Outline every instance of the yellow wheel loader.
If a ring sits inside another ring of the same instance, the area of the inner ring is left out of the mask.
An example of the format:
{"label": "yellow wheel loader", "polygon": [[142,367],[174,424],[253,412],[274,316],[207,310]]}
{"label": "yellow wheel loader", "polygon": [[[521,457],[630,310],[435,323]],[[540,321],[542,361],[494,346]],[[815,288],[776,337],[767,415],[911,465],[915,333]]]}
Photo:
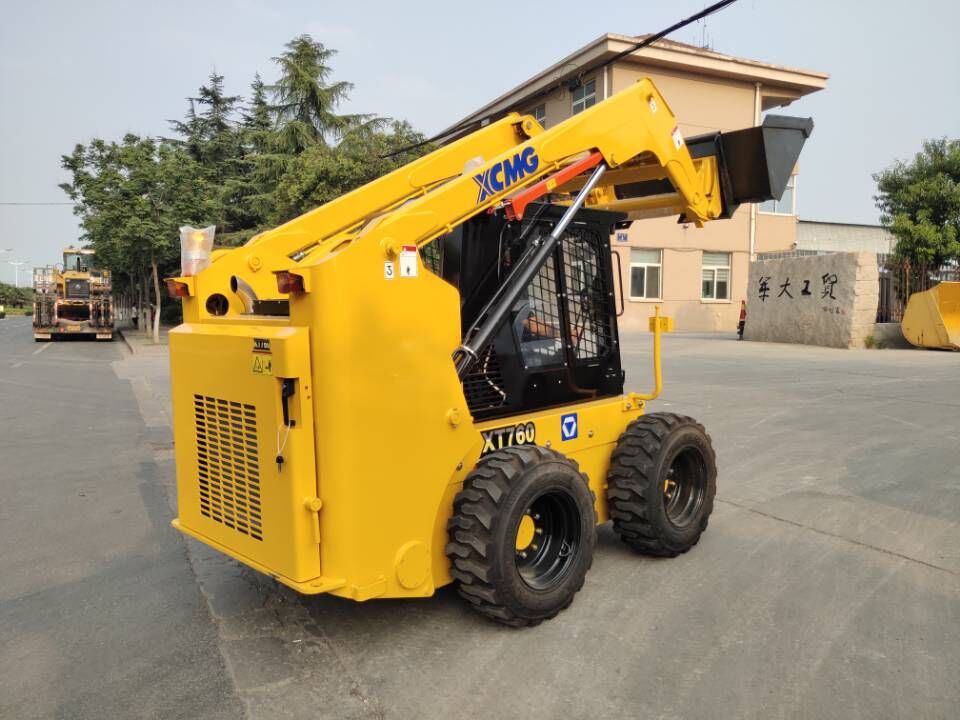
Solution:
{"label": "yellow wheel loader", "polygon": [[71,246],[63,250],[63,268],[59,269],[53,266],[35,267],[33,273],[33,332],[36,341],[47,341],[63,336],[94,338],[98,340],[113,340],[112,271],[96,267],[95,250],[88,248],[75,248]]}
{"label": "yellow wheel loader", "polygon": [[901,323],[902,334],[913,346],[950,350],[960,350],[960,282],[943,281],[929,290],[913,293],[909,298]]}
{"label": "yellow wheel loader", "polygon": [[690,550],[706,527],[716,488],[716,462],[709,436],[691,417],[645,413],[645,403],[660,392],[660,333],[671,328],[670,318],[653,317],[655,391],[645,395],[625,391],[616,312],[622,301],[619,272],[613,270],[610,236],[616,222],[671,213],[696,226],[731,216],[740,203],[779,197],[813,123],[807,119],[768,117],[761,127],[684,139],[666,101],[647,79],[545,131],[532,116],[508,115],[360,188],[231,250],[183,249],[199,272],[167,280],[169,293],[183,299],[184,323],[170,333],[179,516],[173,527],[304,594],[328,593],[353,600],[426,597],[451,582],[478,612],[512,626],[536,625],[569,605],[591,566],[597,524],[609,521],[630,548],[668,557]]}

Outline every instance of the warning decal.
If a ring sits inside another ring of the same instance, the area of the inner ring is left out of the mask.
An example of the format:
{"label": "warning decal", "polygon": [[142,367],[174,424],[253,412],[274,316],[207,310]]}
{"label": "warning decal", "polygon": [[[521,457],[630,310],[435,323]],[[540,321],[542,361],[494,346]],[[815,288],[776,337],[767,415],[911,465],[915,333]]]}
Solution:
{"label": "warning decal", "polygon": [[399,262],[400,278],[416,277],[418,273],[417,254],[418,256],[417,247],[412,245],[407,246],[403,246],[399,255]]}
{"label": "warning decal", "polygon": [[272,376],[272,356],[268,356],[253,354],[252,371],[254,374]]}

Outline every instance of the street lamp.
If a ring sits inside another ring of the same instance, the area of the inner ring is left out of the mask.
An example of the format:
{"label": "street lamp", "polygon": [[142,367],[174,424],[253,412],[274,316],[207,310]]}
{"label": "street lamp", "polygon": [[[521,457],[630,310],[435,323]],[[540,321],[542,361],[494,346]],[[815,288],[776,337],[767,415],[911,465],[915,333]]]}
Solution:
{"label": "street lamp", "polygon": [[11,265],[15,267],[16,276],[15,283],[15,287],[19,288],[19,276],[20,266],[26,264],[26,261],[6,261]]}

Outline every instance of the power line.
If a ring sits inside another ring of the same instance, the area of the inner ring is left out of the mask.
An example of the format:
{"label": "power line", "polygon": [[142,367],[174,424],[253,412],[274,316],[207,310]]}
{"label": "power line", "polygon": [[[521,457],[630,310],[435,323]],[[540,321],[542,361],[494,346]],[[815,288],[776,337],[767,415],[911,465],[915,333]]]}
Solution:
{"label": "power line", "polygon": [[0,206],[49,206],[72,205],[75,203],[69,202],[0,202]]}

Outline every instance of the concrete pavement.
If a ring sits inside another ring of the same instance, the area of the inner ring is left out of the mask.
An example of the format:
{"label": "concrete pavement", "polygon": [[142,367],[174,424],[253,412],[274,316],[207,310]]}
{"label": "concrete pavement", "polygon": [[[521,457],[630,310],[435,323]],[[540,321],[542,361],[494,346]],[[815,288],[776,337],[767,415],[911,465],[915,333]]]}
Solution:
{"label": "concrete pavement", "polygon": [[[594,565],[573,606],[551,622],[520,632],[495,626],[469,611],[449,588],[423,601],[373,601],[362,605],[330,597],[303,598],[193,542],[168,568],[180,593],[194,574],[216,628],[215,640],[202,633],[190,637],[195,662],[207,661],[210,684],[222,658],[229,681],[219,704],[206,695],[196,698],[193,718],[235,706],[234,691],[249,718],[627,717],[694,718],[953,718],[960,703],[954,670],[960,663],[960,356],[922,351],[845,351],[799,346],[738,343],[729,336],[675,335],[665,339],[665,397],[650,408],[690,413],[705,423],[719,454],[720,482],[715,514],[699,546],[671,561],[635,556],[602,527]],[[131,392],[117,390],[117,410],[127,430],[123,440],[152,461],[153,473],[140,480],[155,493],[171,491],[166,354],[160,349],[115,360],[116,374],[130,381]],[[57,604],[48,596],[10,608],[5,581],[0,618],[23,659],[31,657],[36,612]],[[145,491],[125,535],[143,533],[167,542],[163,525],[171,512]],[[638,390],[648,385],[649,337],[624,337],[628,385]],[[45,506],[55,489],[37,480],[39,464],[14,484],[21,507]],[[26,667],[16,688],[74,682],[75,667],[39,668]],[[150,622],[129,634],[131,644],[174,630]],[[37,558],[20,545],[1,563],[37,565]],[[0,650],[0,698],[9,679],[5,638]],[[203,626],[203,614],[192,605],[186,625],[191,633]],[[134,566],[117,570],[114,582],[141,572]],[[123,682],[103,686],[102,697],[123,691]],[[78,717],[97,717],[89,703],[76,708]],[[67,617],[57,626],[74,633],[77,619]],[[134,698],[147,689],[134,683],[124,694]],[[38,426],[52,410],[35,405]],[[3,378],[14,363],[0,356]],[[29,388],[17,390],[22,403],[29,402]],[[136,425],[134,406],[149,422]],[[33,529],[21,528],[18,537],[34,537]],[[107,585],[102,595],[115,599],[115,588]],[[5,517],[0,534],[10,537]],[[100,443],[88,443],[84,458]]]}
{"label": "concrete pavement", "polygon": [[170,503],[152,453],[158,439],[144,426],[129,384],[116,376],[110,365],[126,355],[120,343],[63,342],[33,343],[30,317],[0,320],[0,518],[0,682],[0,718],[235,718],[242,710],[219,653],[217,633],[188,562],[184,543],[169,526]]}

